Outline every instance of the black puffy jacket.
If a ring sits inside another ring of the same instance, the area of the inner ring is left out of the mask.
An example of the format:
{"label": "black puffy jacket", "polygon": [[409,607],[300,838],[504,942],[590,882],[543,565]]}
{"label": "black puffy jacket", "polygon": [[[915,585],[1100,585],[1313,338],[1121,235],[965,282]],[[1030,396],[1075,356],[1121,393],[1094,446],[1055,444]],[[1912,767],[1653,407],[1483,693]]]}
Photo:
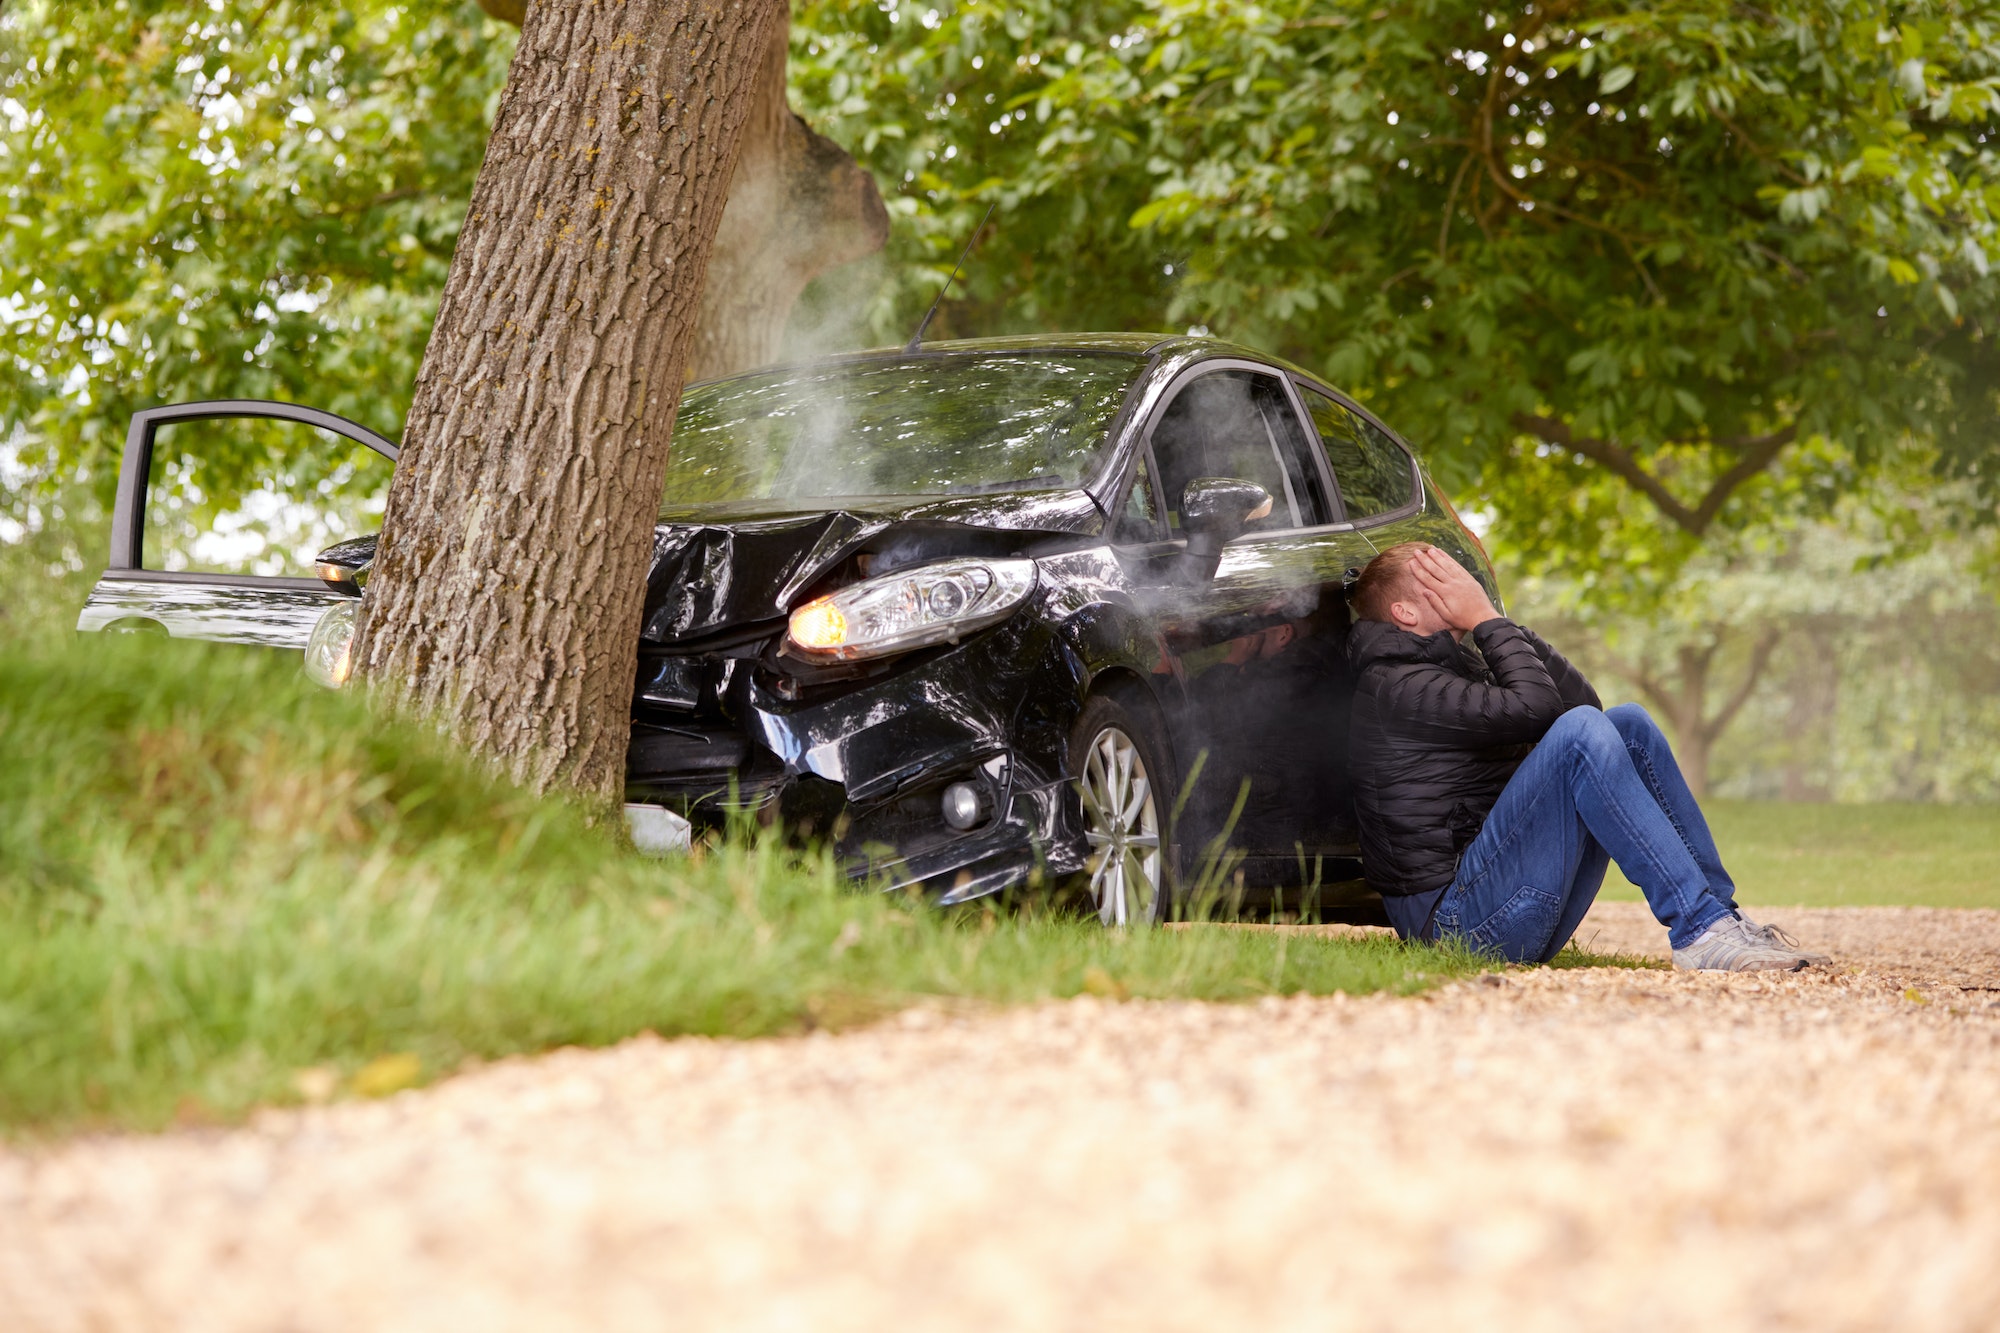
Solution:
{"label": "black puffy jacket", "polygon": [[1357,621],[1349,634],[1348,651],[1356,686],[1349,740],[1350,768],[1367,882],[1385,898],[1439,889],[1453,880],[1460,852],[1476,835],[1520,762],[1563,712],[1580,705],[1600,707],[1600,699],[1585,677],[1536,634],[1502,617],[1472,631],[1477,655],[1445,631],[1424,638],[1382,621]]}

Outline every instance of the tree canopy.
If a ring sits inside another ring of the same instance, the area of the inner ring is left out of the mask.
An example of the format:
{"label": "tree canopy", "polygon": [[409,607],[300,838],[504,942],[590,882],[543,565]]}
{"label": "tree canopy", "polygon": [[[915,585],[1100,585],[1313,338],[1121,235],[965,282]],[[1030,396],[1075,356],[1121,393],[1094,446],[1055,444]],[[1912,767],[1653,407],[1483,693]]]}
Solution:
{"label": "tree canopy", "polygon": [[[1407,433],[1453,487],[1473,490],[1550,559],[1673,561],[1780,508],[1825,507],[1905,449],[1972,476],[1995,498],[1992,240],[2000,6],[1807,0],[1752,6],[1688,0],[1641,10],[1614,4],[1324,3],[801,0],[792,28],[793,103],[876,174],[895,219],[881,287],[854,337],[903,338],[989,200],[1003,209],[938,328],[957,335],[1035,329],[1203,328],[1290,356],[1362,396]],[[117,0],[79,7],[29,0],[0,17],[1,416],[70,463],[104,457],[130,408],[162,399],[235,393],[311,399],[393,433],[399,425],[515,35],[468,0],[351,0],[340,6]]]}
{"label": "tree canopy", "polygon": [[486,20],[472,2],[360,0],[333,7],[281,0],[221,7],[204,0],[120,0],[80,6],[33,0],[9,6],[0,27],[0,188],[6,199],[0,242],[0,417],[47,463],[96,469],[105,485],[130,411],[153,403],[204,397],[269,397],[310,402],[397,435],[515,41],[514,29]]}
{"label": "tree canopy", "polygon": [[[1839,493],[1884,455],[1912,443],[1991,481],[1994,147],[1999,9],[1832,0],[1752,6],[1689,0],[1641,10],[1609,3],[1328,2],[956,5],[812,6],[801,13],[800,100],[904,192],[901,258],[943,254],[988,198],[1002,201],[1003,221],[950,325],[957,332],[1029,326],[1198,326],[1288,355],[1369,398],[1460,485],[1476,478],[1509,519],[1559,515],[1581,482],[1608,475],[1643,496],[1679,551],[1769,488],[1774,470],[1793,491]],[[1544,528],[1565,555],[1601,548],[1614,520],[1600,503]]]}

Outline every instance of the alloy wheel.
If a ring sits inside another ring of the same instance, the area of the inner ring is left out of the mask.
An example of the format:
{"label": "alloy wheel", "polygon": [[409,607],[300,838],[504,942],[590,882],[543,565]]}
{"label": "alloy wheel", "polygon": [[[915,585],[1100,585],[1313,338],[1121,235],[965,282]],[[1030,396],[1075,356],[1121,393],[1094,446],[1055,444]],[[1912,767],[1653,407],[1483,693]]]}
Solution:
{"label": "alloy wheel", "polygon": [[1134,741],[1118,727],[1106,727],[1091,743],[1080,784],[1090,855],[1088,866],[1091,892],[1101,921],[1107,925],[1149,924],[1156,919],[1162,874],[1160,823],[1153,788],[1142,757]]}

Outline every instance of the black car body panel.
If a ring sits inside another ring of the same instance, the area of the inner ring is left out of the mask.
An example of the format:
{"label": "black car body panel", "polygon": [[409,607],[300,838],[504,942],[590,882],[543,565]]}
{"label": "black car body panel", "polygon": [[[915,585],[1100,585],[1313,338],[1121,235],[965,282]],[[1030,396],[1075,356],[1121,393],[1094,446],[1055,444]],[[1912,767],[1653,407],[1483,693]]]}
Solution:
{"label": "black car body panel", "polygon": [[[664,507],[655,538],[636,664],[627,799],[665,805],[701,822],[747,807],[834,841],[854,871],[923,886],[948,903],[1082,868],[1087,855],[1068,757],[1071,730],[1092,692],[1117,686],[1156,707],[1185,787],[1180,836],[1185,876],[1205,858],[1248,894],[1319,885],[1321,910],[1365,909],[1346,774],[1345,581],[1381,547],[1421,539],[1450,551],[1498,595],[1485,557],[1415,460],[1374,418],[1303,371],[1215,340],[1112,335],[933,344],[915,358],[1076,349],[1131,355],[1138,367],[1087,474],[995,493],[737,500]],[[139,543],[154,421],[183,416],[304,411],[283,405],[195,404],[140,414],[128,445],[111,566],[79,618],[79,629],[153,628],[175,635],[298,649],[322,611],[345,595],[313,579],[176,573],[146,569]],[[816,663],[786,648],[786,617],[805,602],[847,585],[957,557],[1032,559],[1034,592],[1005,620],[952,641],[867,661]],[[1192,406],[1203,393],[1264,426],[1274,518],[1222,547],[1211,571],[1191,559],[1163,482],[1234,444]],[[984,818],[972,829],[949,828],[939,815],[940,792],[955,782],[976,786]],[[330,546],[319,558],[358,568],[372,556],[372,536]],[[311,421],[394,458],[390,443],[319,413]],[[878,367],[896,353],[851,358]]]}

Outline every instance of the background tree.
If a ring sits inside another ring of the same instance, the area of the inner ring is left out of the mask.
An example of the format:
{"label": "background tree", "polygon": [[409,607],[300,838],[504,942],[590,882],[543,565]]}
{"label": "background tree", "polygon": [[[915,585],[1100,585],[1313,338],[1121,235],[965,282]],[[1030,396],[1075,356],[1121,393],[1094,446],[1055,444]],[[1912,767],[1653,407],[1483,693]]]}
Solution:
{"label": "background tree", "polygon": [[[807,286],[823,273],[879,251],[888,236],[888,216],[874,179],[832,140],[816,133],[790,108],[787,80],[788,27],[775,29],[763,54],[751,112],[732,177],[728,209],[714,244],[688,374],[691,380],[728,375],[778,360],[794,306]],[[478,0],[486,13],[518,26],[526,11],[526,0]]]}
{"label": "background tree", "polygon": [[[1509,579],[1510,611],[1546,628],[1593,675],[1608,699],[1633,698],[1646,704],[1671,730],[1695,789],[1790,800],[1959,800],[2000,798],[2000,604],[2000,551],[1994,527],[1954,533],[1952,520],[1970,501],[1939,490],[1916,468],[1839,501],[1827,512],[1780,513],[1714,544],[1655,581],[1642,564],[1629,579],[1611,582],[1604,567],[1527,575],[1517,552],[1502,543],[1495,554],[1516,576]],[[1627,514],[1634,527],[1650,518]]]}
{"label": "background tree", "polygon": [[17,0],[0,15],[0,280],[0,411],[25,467],[44,474],[87,472],[108,487],[130,411],[161,402],[207,397],[265,397],[310,401],[397,436],[514,43],[511,30],[485,23],[468,3],[308,5],[287,1],[219,10],[205,0],[67,5]]}
{"label": "background tree", "polygon": [[777,0],[709,7],[690,0],[636,0],[616,6],[532,6],[526,19],[418,379],[354,651],[359,674],[390,685],[528,784],[612,797],[622,784],[637,637],[657,506],[707,262],[768,40],[784,14]]}
{"label": "background tree", "polygon": [[[41,504],[27,478],[91,476],[100,493],[110,483],[129,412],[154,403],[205,397],[270,397],[323,405],[394,437],[398,434],[518,33],[487,17],[472,0],[349,0],[335,7],[288,0],[218,7],[204,0],[121,0],[81,6],[17,0],[0,13],[0,411],[21,476],[5,498],[13,506]],[[879,247],[887,223],[873,179],[785,105],[781,30],[767,47],[728,225],[706,289],[693,374],[723,373],[773,357],[787,296],[827,266]],[[240,468],[207,478],[223,493],[256,480]]]}
{"label": "background tree", "polygon": [[[1029,326],[1196,325],[1289,355],[1370,398],[1460,484],[1554,463],[1581,464],[1644,497],[1665,533],[1661,558],[1684,559],[1719,525],[1756,517],[1756,483],[1781,463],[1798,473],[1789,484],[1835,494],[1910,439],[1955,438],[1951,462],[1992,477],[1992,287],[1986,255],[1993,224],[1996,13],[1984,7],[1808,0],[1751,8],[1719,0],[1680,0],[1640,11],[1605,3],[1346,2],[1073,4],[1046,1],[998,8],[976,3],[865,9],[832,3],[800,11],[811,58],[798,77],[803,101],[901,191],[914,226],[902,256],[931,254],[991,196],[1004,201],[1003,224],[952,319],[955,332]],[[1551,558],[1595,557],[1591,531],[1573,526]],[[1495,485],[1501,521],[1539,494]]]}

